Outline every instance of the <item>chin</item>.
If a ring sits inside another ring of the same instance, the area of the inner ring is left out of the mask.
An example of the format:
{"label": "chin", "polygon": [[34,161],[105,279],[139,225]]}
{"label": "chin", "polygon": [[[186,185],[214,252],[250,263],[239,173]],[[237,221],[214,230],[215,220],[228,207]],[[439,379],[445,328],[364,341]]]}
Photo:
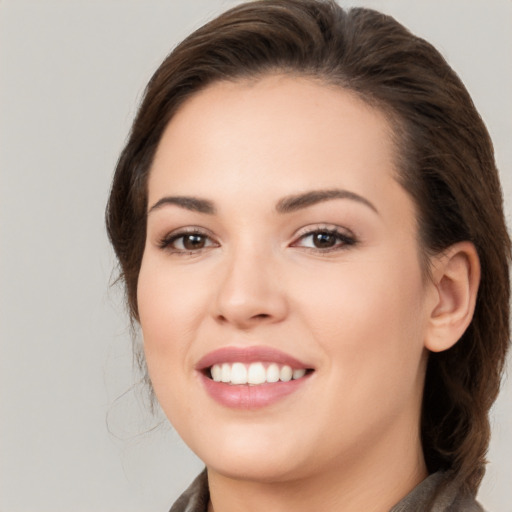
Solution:
{"label": "chin", "polygon": [[267,457],[263,454],[259,454],[258,458],[254,456],[241,455],[225,458],[221,461],[216,461],[210,464],[205,461],[208,471],[213,471],[227,478],[235,480],[241,480],[265,483],[276,482],[283,482],[300,479],[305,476],[305,472],[301,465],[295,464],[289,459],[285,461],[278,460],[274,457]]}
{"label": "chin", "polygon": [[257,428],[238,425],[232,429],[227,429],[222,433],[222,429],[213,429],[214,435],[208,437],[207,442],[189,443],[191,448],[205,464],[208,469],[231,479],[264,482],[282,482],[303,478],[313,465],[311,463],[315,457],[315,450],[308,449],[308,444],[290,435],[290,428],[283,432],[282,428],[274,429]]}

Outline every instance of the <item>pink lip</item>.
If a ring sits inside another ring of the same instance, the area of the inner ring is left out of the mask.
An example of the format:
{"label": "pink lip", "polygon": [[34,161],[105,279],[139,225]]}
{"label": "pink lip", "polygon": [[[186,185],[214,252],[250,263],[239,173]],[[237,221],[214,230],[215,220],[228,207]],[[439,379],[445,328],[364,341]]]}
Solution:
{"label": "pink lip", "polygon": [[196,369],[203,370],[216,364],[220,364],[226,362],[230,363],[239,362],[243,363],[262,362],[273,362],[284,365],[288,365],[295,369],[306,368],[312,368],[309,365],[281,351],[270,347],[260,346],[253,346],[249,347],[225,347],[214,351],[201,358],[196,365]]}
{"label": "pink lip", "polygon": [[311,373],[307,373],[304,377],[286,382],[266,383],[258,385],[234,385],[214,381],[206,375],[205,370],[215,364],[240,362],[244,363],[259,362],[273,362],[284,365],[288,365],[295,369],[305,368],[312,369],[308,365],[278,350],[268,347],[257,346],[244,348],[232,347],[226,347],[207,354],[197,363],[196,368],[199,372],[201,381],[209,395],[216,401],[224,406],[235,409],[256,409],[271,405],[300,389],[309,379]]}

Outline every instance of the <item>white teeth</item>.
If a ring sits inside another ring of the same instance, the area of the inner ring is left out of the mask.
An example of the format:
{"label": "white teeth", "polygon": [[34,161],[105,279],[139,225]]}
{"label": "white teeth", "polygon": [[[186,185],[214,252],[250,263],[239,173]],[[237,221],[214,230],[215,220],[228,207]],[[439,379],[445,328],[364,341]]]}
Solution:
{"label": "white teeth", "polygon": [[268,366],[266,373],[266,381],[270,383],[274,383],[279,381],[280,372],[279,367],[277,364],[273,363]]}
{"label": "white teeth", "polygon": [[221,369],[221,381],[224,383],[229,383],[231,380],[231,365],[228,363],[223,363]]}
{"label": "white teeth", "polygon": [[247,382],[252,385],[261,384],[266,382],[266,371],[262,363],[254,363],[249,365],[247,377]]}
{"label": "white teeth", "polygon": [[231,370],[231,384],[247,384],[247,370],[244,364],[240,363],[233,363]]}
{"label": "white teeth", "polygon": [[259,362],[248,364],[237,362],[232,364],[228,363],[216,364],[211,367],[210,372],[212,380],[235,385],[241,385],[246,384],[253,385],[257,385],[265,383],[287,382],[293,379],[301,379],[306,373],[306,369],[293,369],[288,365],[281,366],[276,363],[270,363],[266,368],[266,364]]}
{"label": "white teeth", "polygon": [[297,379],[301,378],[305,375],[306,371],[305,369],[295,369],[297,370],[293,370],[293,374],[292,375],[293,379]]}
{"label": "white teeth", "polygon": [[220,382],[222,379],[222,368],[218,365],[214,365],[211,369],[211,373],[212,379],[216,382]]}
{"label": "white teeth", "polygon": [[285,365],[281,368],[280,373],[280,380],[284,382],[287,382],[291,380],[293,376],[293,372],[291,367],[287,365]]}

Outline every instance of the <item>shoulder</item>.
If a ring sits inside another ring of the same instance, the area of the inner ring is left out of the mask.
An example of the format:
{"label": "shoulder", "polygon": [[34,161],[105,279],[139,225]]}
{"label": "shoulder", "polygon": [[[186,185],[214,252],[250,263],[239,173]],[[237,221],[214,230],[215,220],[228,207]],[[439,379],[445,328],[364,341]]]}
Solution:
{"label": "shoulder", "polygon": [[444,472],[440,471],[431,475],[422,482],[402,500],[392,508],[390,512],[484,512],[484,510],[476,500],[474,496],[468,492],[464,488],[451,472]]}

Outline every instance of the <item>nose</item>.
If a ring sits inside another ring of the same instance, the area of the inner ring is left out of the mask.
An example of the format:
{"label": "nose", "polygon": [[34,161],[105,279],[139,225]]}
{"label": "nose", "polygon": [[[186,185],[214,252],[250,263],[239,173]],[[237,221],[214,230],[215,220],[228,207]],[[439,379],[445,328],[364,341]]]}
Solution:
{"label": "nose", "polygon": [[237,328],[247,330],[261,324],[277,323],[283,320],[288,313],[288,305],[282,280],[278,277],[280,273],[277,264],[270,255],[250,249],[243,251],[241,250],[231,256],[219,278],[219,284],[214,305],[214,315],[217,322],[233,325]]}

